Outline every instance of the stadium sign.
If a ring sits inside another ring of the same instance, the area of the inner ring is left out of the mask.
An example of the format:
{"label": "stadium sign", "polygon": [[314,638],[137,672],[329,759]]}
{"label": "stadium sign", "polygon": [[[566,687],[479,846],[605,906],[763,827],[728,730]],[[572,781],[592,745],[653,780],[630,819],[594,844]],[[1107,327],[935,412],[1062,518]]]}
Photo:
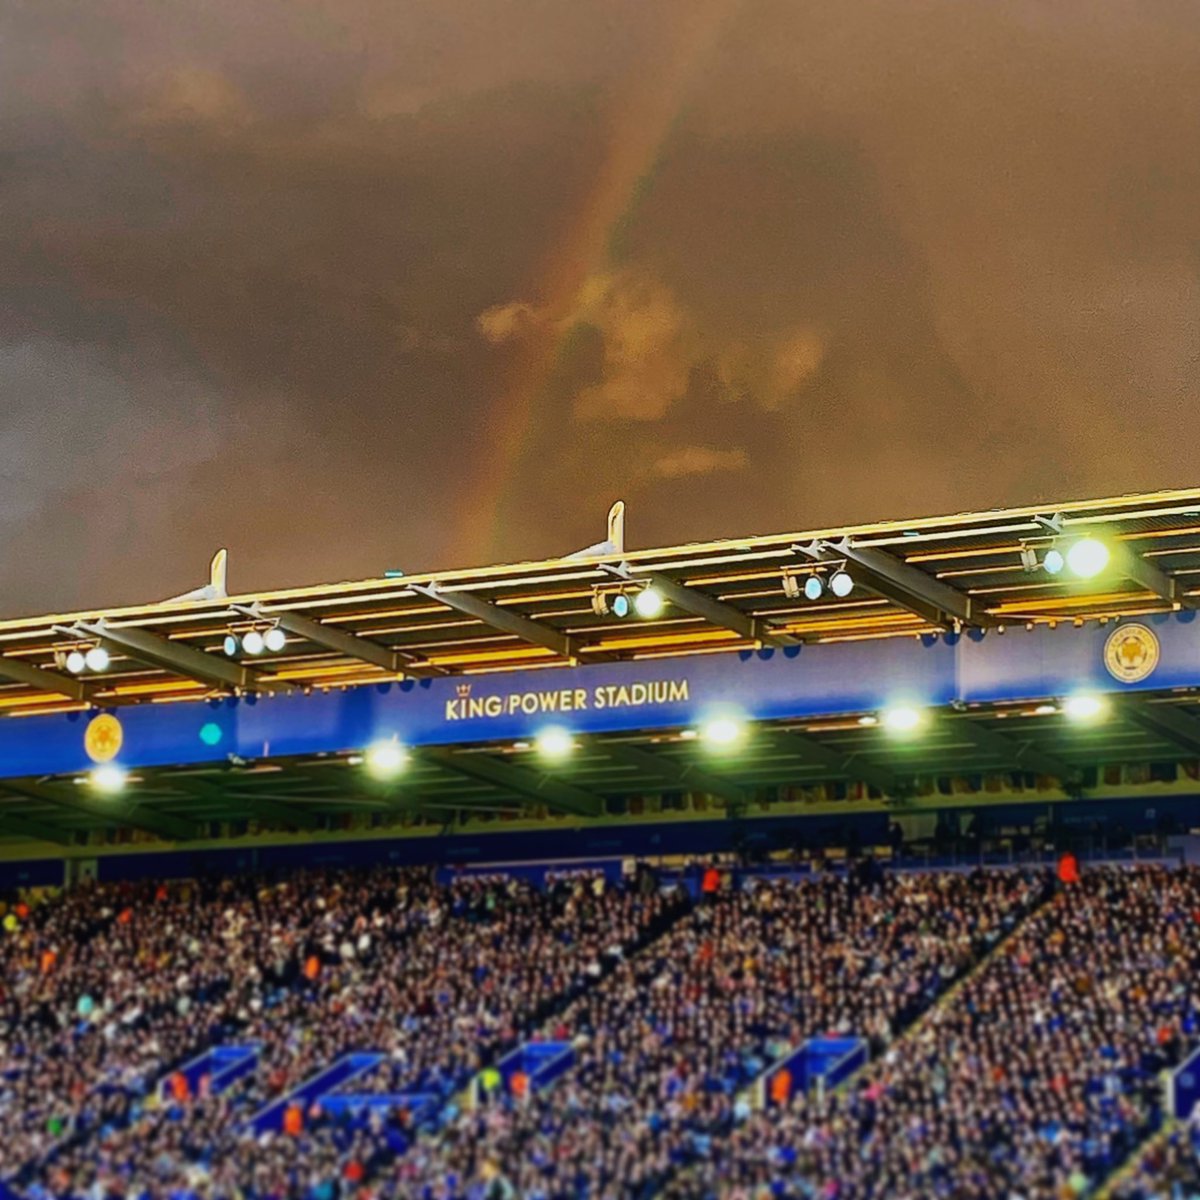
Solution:
{"label": "stadium sign", "polygon": [[[638,662],[595,663],[572,668],[422,679],[290,694],[122,707],[116,762],[132,767],[313,754],[355,753],[378,739],[395,739],[411,746],[532,739],[550,723],[580,734],[679,728],[731,709],[750,720],[806,719],[874,711],[893,703],[938,706],[1020,702],[1059,698],[1078,691],[1200,688],[1200,627],[1193,612],[1183,611],[1133,622],[1042,625],[981,633],[829,643]],[[11,777],[83,771],[115,742],[113,725],[89,726],[96,713],[74,712],[0,721],[0,775]]]}

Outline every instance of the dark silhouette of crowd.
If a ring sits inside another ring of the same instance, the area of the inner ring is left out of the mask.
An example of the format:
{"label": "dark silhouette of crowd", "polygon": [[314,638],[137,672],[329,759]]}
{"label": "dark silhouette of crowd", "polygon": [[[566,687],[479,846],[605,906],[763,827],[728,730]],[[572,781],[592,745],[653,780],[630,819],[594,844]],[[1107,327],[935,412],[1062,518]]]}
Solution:
{"label": "dark silhouette of crowd", "polygon": [[[650,1196],[778,1200],[1058,1200],[1087,1194],[1156,1129],[1160,1071],[1200,1041],[1200,872],[1159,868],[1085,868],[1066,881],[1049,871],[902,872],[866,865],[782,879],[704,870],[693,895],[644,874],[616,885],[597,872],[562,873],[538,888],[504,875],[467,875],[438,884],[430,871],[394,868],[86,887],[10,909],[0,939],[0,1180],[31,1200],[389,1200],[649,1200]],[[256,1134],[249,1118],[346,1053],[365,1049],[383,1056],[352,1090],[432,1098],[424,1110],[405,1100],[356,1120],[296,1105],[283,1128]],[[752,1082],[814,1035],[865,1038],[873,1061],[842,1087],[755,1109]],[[1116,1200],[1189,1197],[1197,1172],[1190,1141],[1178,1134],[1151,1144]],[[570,1043],[572,1067],[546,1089],[497,1087],[496,1061],[529,1038]],[[256,1069],[219,1095],[205,1085],[177,1088],[180,1065],[220,1042],[257,1047]]]}

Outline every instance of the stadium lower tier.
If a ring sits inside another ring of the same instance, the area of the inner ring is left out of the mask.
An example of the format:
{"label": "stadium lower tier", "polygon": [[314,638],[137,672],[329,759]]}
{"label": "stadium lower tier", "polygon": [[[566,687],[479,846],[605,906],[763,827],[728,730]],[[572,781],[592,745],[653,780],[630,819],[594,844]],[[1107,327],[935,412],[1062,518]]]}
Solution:
{"label": "stadium lower tier", "polygon": [[[0,1177],[16,1196],[259,1200],[410,1197],[426,1200],[765,1197],[1046,1200],[1086,1194],[1133,1154],[1145,1155],[1120,1197],[1176,1196],[1191,1143],[1149,1141],[1161,1120],[1159,1074],[1200,1042],[1200,873],[1189,869],[1092,867],[1067,885],[1042,869],[963,873],[885,872],[869,861],[844,874],[730,880],[708,870],[701,888],[660,884],[647,870],[615,887],[600,875],[568,874],[539,889],[497,874],[437,885],[429,872],[389,868],[75,890],[13,909],[0,941]],[[804,1079],[804,1047],[860,1044],[871,1060],[834,1087]]]}

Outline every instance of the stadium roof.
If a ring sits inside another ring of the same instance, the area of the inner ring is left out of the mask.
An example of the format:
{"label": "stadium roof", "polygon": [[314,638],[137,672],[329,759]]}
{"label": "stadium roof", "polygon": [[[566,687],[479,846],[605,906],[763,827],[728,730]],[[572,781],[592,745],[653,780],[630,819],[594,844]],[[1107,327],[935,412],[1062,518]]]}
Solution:
{"label": "stadium roof", "polygon": [[[733,539],[660,548],[389,578],[0,621],[0,712],[15,715],[201,697],[223,692],[347,686],[403,677],[486,672],[739,650],[758,645],[916,635],[936,629],[1151,613],[1195,605],[1200,598],[1200,488],[1105,499]],[[1108,569],[1091,582],[1024,568],[1021,551],[1089,533],[1104,536],[1115,552]],[[656,582],[668,603],[655,619],[597,616],[594,594]],[[288,646],[279,654],[231,660],[221,650],[226,633],[279,621],[288,633]],[[856,583],[850,595],[839,600],[828,588],[817,602],[786,596],[782,579],[835,567],[844,562]],[[72,676],[61,665],[67,651],[102,640],[112,659],[101,675]]]}
{"label": "stadium roof", "polygon": [[[1194,607],[1200,597],[1200,488],[1187,490],[616,553],[0,622],[0,710],[9,716],[192,699],[241,690],[334,688],[413,676],[469,674],[619,660],[707,654],[798,642],[907,637],[944,629],[1104,619]],[[348,767],[348,758],[324,755],[136,770],[127,797],[105,797],[60,777],[9,779],[0,784],[0,837],[70,844],[92,829],[139,828],[171,842],[205,836],[205,822],[252,818],[269,827],[315,832],[348,811],[378,811],[387,822],[407,812],[509,811],[529,806],[584,817],[603,814],[607,797],[671,790],[709,793],[735,810],[763,786],[839,781],[901,796],[916,775],[1019,770],[1060,780],[1064,796],[1076,791],[1087,767],[1200,756],[1200,711],[1192,695],[1145,694],[1123,696],[1102,726],[1075,725],[1032,704],[942,712],[922,737],[901,745],[848,716],[817,721],[761,722],[742,749],[714,764],[682,730],[650,730],[589,736],[568,763],[549,771],[519,745],[464,745],[418,748],[401,783],[383,789]],[[1028,557],[1091,533],[1112,551],[1108,568],[1091,581],[1029,568]],[[594,594],[654,582],[669,602],[657,618],[597,616]],[[221,648],[226,633],[281,620],[290,640],[278,654],[230,659]],[[856,584],[849,597],[789,598],[783,579],[846,565]],[[60,664],[67,650],[100,639],[113,657],[103,673],[71,675]]]}

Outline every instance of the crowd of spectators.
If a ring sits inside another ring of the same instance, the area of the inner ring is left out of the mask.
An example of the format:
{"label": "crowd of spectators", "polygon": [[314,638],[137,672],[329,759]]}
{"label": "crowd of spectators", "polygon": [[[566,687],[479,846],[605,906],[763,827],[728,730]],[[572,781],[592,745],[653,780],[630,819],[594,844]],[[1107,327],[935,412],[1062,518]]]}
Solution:
{"label": "crowd of spectators", "polygon": [[1055,1200],[1087,1194],[1153,1128],[1158,1118],[1159,1070],[1175,1061],[1197,1035],[1200,998],[1200,873],[1194,870],[1090,869],[1031,917],[982,969],[896,1048],[887,1051],[841,1094],[798,1096],[787,1109],[760,1111],[742,1124],[669,1191],[676,1200],[718,1196],[739,1200],[753,1197],[920,1200],[939,1197],[967,1200]]}
{"label": "crowd of spectators", "polygon": [[[0,1104],[28,1127],[26,1136],[5,1146],[3,1166],[31,1195],[307,1195],[317,1184],[361,1172],[386,1149],[382,1130],[340,1137],[337,1129],[307,1129],[304,1139],[254,1139],[245,1122],[255,1110],[349,1050],[374,1049],[386,1054],[386,1070],[368,1084],[379,1091],[419,1086],[446,1095],[552,1009],[599,976],[673,915],[671,898],[654,891],[605,887],[602,879],[562,880],[542,892],[510,879],[470,877],[441,889],[421,874],[386,872],[299,877],[270,887],[233,883],[175,899],[169,889],[134,896],[117,912],[105,892],[78,893],[61,907],[75,914],[65,925],[55,908],[29,914],[29,926],[12,943],[22,968],[10,988],[2,1073],[13,1076]],[[218,1038],[259,1046],[258,1070],[221,1096],[195,1095],[167,1105],[147,1102],[144,1085]],[[57,1041],[28,1036],[47,1024],[42,993],[49,988],[57,999],[52,1015]],[[154,998],[131,1017],[133,996],[144,978]],[[54,1073],[59,1058],[72,1079],[104,1080],[82,1091]],[[49,972],[38,966],[46,946],[58,956]],[[87,1019],[80,1023],[79,994],[88,996]],[[54,1104],[58,1117],[46,1124],[46,1102]],[[64,929],[82,934],[68,946]]]}
{"label": "crowd of spectators", "polygon": [[737,1094],[772,1061],[816,1033],[864,1036],[879,1050],[1014,927],[1046,895],[1047,877],[1020,872],[930,875],[865,873],[855,877],[829,875],[806,881],[749,882],[739,890],[709,891],[693,913],[579,999],[543,1032],[548,1039],[572,1039],[577,1063],[567,1076],[543,1092],[516,1099],[497,1091],[475,1111],[464,1113],[433,1138],[422,1139],[389,1171],[382,1194],[431,1200],[500,1196],[545,1200],[649,1197],[677,1170],[728,1133],[737,1116]]}
{"label": "crowd of spectators", "polygon": [[1110,1200],[1200,1200],[1200,1128],[1176,1125],[1155,1139],[1139,1157],[1132,1170],[1121,1179],[1110,1192]]}

